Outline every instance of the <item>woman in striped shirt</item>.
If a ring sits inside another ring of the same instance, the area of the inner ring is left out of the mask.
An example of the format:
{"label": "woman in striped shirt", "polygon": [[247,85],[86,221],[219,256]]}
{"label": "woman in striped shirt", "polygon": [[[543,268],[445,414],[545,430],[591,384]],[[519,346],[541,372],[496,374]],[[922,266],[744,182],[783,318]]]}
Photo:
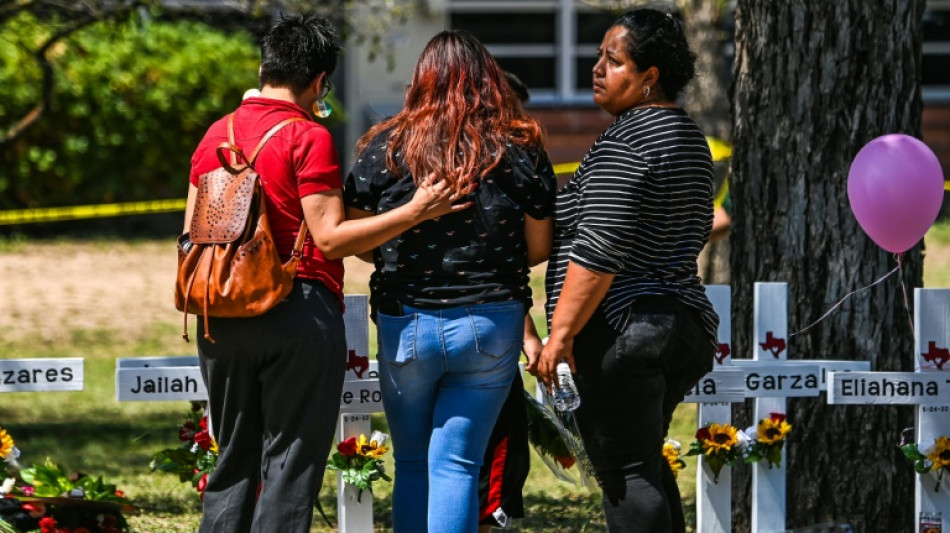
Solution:
{"label": "woman in striped shirt", "polygon": [[697,275],[696,257],[710,236],[712,220],[713,176],[711,156],[702,132],[675,100],[694,75],[694,54],[690,51],[679,22],[667,13],[644,9],[623,14],[605,33],[593,71],[594,102],[617,118],[591,148],[573,177],[558,193],[555,214],[555,240],[548,267],[546,284],[549,339],[537,366],[538,376],[548,385],[555,383],[555,367],[561,360],[571,364],[582,401],[576,415],[584,442],[601,486],[609,532],[656,532],[685,531],[682,507],[672,472],[661,448],[674,410],[687,392],[712,366],[718,320]]}

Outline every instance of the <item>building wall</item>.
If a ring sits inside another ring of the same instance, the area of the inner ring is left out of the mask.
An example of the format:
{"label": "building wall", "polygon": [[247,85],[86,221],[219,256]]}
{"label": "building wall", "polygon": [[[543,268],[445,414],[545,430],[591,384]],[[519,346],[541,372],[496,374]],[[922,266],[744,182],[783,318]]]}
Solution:
{"label": "building wall", "polygon": [[[412,19],[405,25],[392,28],[385,42],[394,59],[393,68],[389,70],[384,59],[367,60],[368,46],[349,43],[345,53],[345,104],[350,119],[345,129],[341,150],[345,169],[351,167],[355,142],[371,124],[398,111],[402,104],[405,89],[419,54],[432,36],[451,25],[453,12],[476,13],[487,12],[496,13],[499,25],[511,26],[513,34],[517,35],[518,16],[528,12],[559,12],[557,42],[553,44],[556,57],[570,59],[558,61],[559,70],[588,68],[582,61],[576,64],[569,58],[591,56],[590,37],[578,38],[591,23],[590,10],[574,0],[528,0],[524,1],[470,0],[419,0]],[[532,101],[527,110],[545,125],[549,155],[555,164],[578,161],[613,118],[592,104],[590,93],[582,86],[582,73],[578,73],[576,85],[572,76],[558,76],[555,89],[532,87]],[[950,0],[929,0],[925,18],[923,139],[935,152],[943,165],[945,177],[950,178],[950,77],[946,70],[950,62]],[[487,47],[499,56],[501,62],[536,52],[546,45],[489,43]],[[588,16],[587,22],[566,23],[565,18],[578,18]],[[724,24],[724,31],[732,30],[731,24]]]}

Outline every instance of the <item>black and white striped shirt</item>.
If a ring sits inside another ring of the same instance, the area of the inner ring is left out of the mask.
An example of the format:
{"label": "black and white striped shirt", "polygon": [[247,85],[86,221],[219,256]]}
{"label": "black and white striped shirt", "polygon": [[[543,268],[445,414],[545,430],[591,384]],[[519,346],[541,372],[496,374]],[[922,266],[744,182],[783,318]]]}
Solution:
{"label": "black and white striped shirt", "polygon": [[546,276],[548,325],[564,282],[569,260],[591,271],[616,274],[601,305],[607,319],[617,331],[624,331],[630,314],[630,306],[636,298],[649,295],[671,295],[700,312],[711,341],[714,345],[719,318],[712,308],[697,274],[697,257],[710,235],[713,211],[713,170],[711,156],[705,137],[693,120],[683,110],[675,108],[645,107],[627,111],[598,138],[569,182],[558,192],[555,211],[555,236]]}

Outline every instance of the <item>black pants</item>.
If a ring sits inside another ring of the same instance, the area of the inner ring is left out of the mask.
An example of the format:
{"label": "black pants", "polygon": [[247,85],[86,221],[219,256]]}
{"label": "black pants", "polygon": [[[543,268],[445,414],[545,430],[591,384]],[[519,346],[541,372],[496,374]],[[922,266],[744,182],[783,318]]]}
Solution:
{"label": "black pants", "polygon": [[200,533],[281,532],[309,532],[315,498],[319,490],[332,441],[339,408],[346,353],[344,326],[339,298],[319,282],[298,279],[290,296],[265,314],[250,318],[211,318],[208,324],[216,343],[205,340],[200,319],[198,347],[201,369],[209,394],[210,418],[220,451],[216,469],[209,478],[204,498]]}
{"label": "black pants", "polygon": [[678,489],[669,465],[662,455],[662,447],[674,410],[689,389],[712,368],[714,348],[697,312],[671,297],[646,297],[637,300],[626,330],[618,334],[607,322],[601,311],[597,311],[575,340],[573,348],[577,371],[576,381],[582,401],[576,414],[583,441],[602,488],[608,530],[613,533],[661,533],[686,531]]}
{"label": "black pants", "polygon": [[507,397],[492,431],[478,479],[479,509],[479,524],[506,527],[510,525],[509,519],[524,518],[523,488],[529,472],[530,457],[524,383],[519,370],[515,375]]}

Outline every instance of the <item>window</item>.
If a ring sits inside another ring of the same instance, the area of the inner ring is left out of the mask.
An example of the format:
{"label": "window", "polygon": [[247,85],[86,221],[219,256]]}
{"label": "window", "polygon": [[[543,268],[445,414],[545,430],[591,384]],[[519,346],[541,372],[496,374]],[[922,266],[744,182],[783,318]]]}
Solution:
{"label": "window", "polygon": [[950,103],[950,1],[930,1],[924,14],[923,21],[923,29],[922,86],[922,93],[925,103],[938,103],[943,104]]}
{"label": "window", "polygon": [[450,28],[470,31],[482,41],[504,69],[516,74],[530,88],[532,103],[563,103],[592,105],[591,92],[591,70],[596,60],[596,50],[613,16],[578,4],[573,0],[526,0],[517,2],[485,0],[451,0],[449,4],[449,24]]}

